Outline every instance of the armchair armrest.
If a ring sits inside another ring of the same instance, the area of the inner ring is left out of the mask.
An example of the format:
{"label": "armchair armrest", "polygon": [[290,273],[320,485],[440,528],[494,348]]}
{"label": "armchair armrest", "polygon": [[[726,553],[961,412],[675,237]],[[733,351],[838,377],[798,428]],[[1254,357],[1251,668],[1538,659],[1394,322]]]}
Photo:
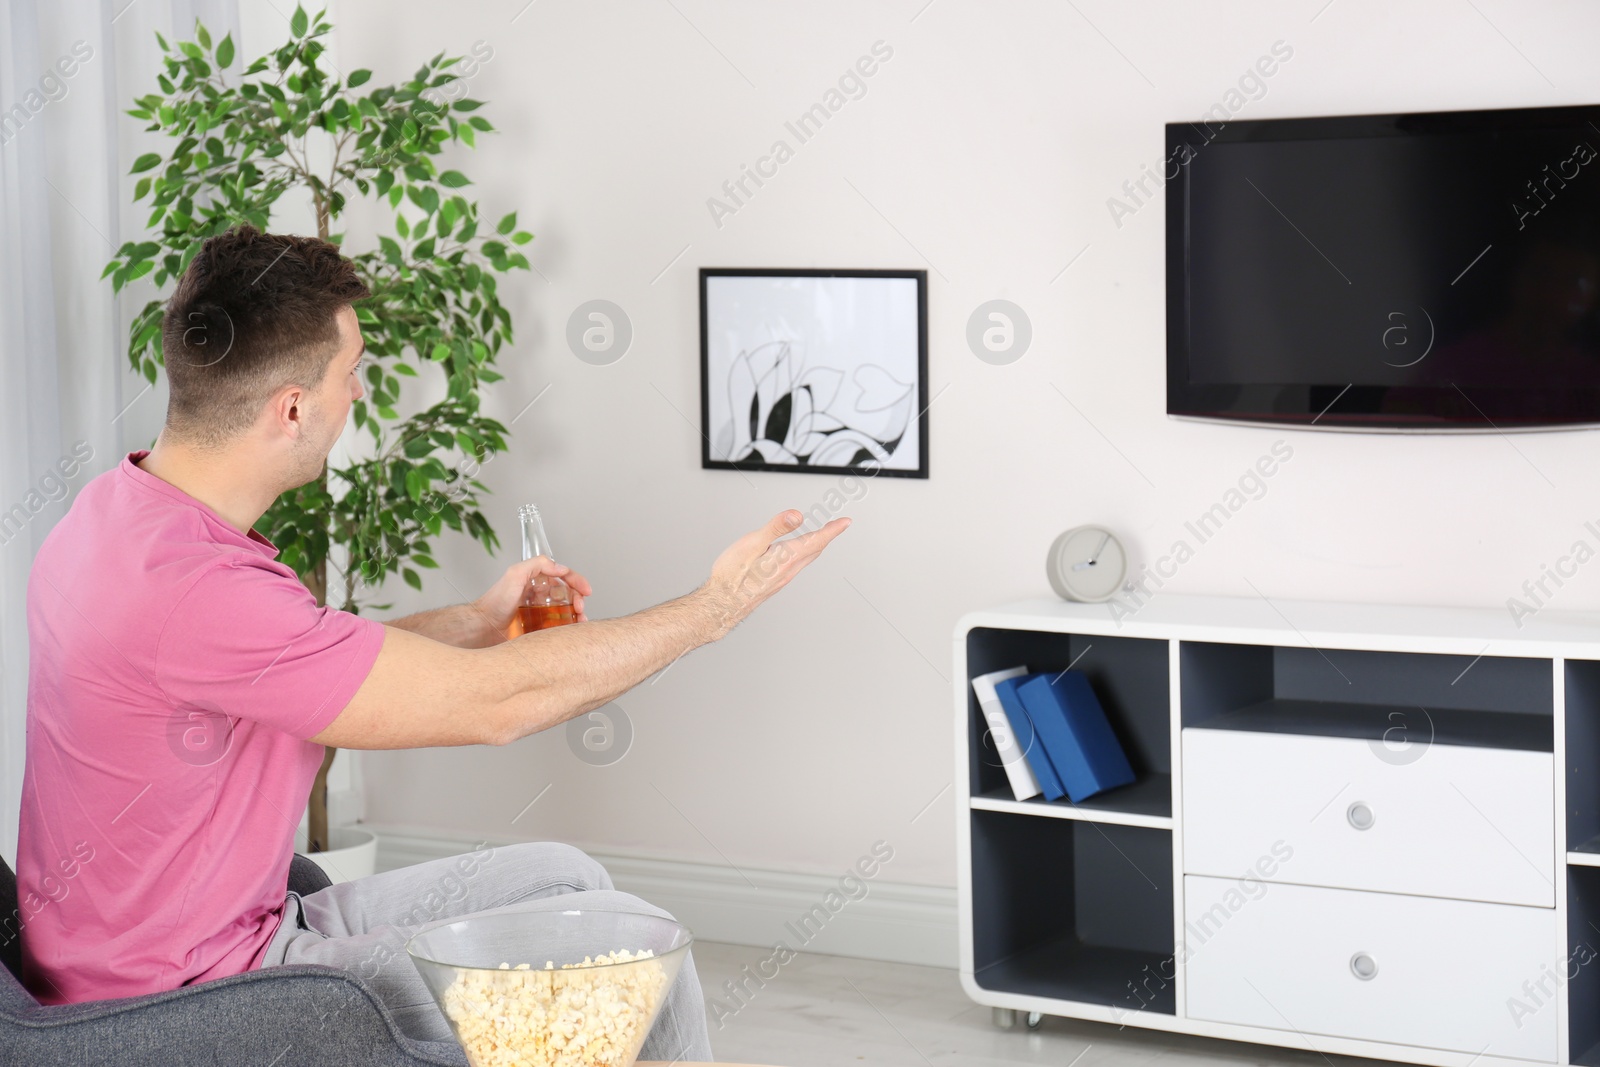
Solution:
{"label": "armchair armrest", "polygon": [[33,1067],[79,1067],[102,1064],[126,1067],[211,1067],[218,1063],[253,1063],[313,1067],[466,1067],[465,1053],[456,1042],[420,1042],[401,1033],[388,1009],[359,978],[332,967],[292,965],[261,970],[147,996],[53,1006],[39,1006],[9,972],[0,971],[0,1063],[26,1063]]}

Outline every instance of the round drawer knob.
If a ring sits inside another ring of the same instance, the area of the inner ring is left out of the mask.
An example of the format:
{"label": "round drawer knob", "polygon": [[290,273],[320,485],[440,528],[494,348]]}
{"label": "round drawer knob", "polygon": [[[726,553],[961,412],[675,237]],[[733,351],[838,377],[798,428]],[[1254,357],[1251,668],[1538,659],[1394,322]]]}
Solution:
{"label": "round drawer knob", "polygon": [[1358,952],[1352,956],[1349,965],[1352,973],[1359,979],[1365,981],[1373,979],[1379,970],[1374,959],[1367,952]]}
{"label": "round drawer knob", "polygon": [[1375,823],[1375,816],[1370,806],[1364,802],[1358,801],[1351,804],[1347,810],[1347,819],[1351,826],[1358,830],[1367,830]]}

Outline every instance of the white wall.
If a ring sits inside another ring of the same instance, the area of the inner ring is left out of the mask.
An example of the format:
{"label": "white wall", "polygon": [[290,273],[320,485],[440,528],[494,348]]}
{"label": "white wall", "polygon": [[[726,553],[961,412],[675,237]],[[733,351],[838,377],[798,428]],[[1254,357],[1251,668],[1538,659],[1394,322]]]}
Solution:
{"label": "white wall", "polygon": [[[834,484],[829,477],[699,470],[696,268],[703,265],[928,268],[930,275],[931,481],[879,480],[851,510],[857,522],[822,561],[721,645],[701,651],[621,700],[638,732],[630,755],[606,769],[581,764],[558,731],[504,748],[375,754],[367,760],[368,817],[381,823],[487,837],[553,837],[618,851],[823,873],[840,871],[881,837],[897,849],[886,879],[953,885],[950,641],[956,616],[972,607],[1048,593],[1041,558],[1057,531],[1088,520],[1119,528],[1140,555],[1160,554],[1279,437],[1293,444],[1294,456],[1166,588],[1247,596],[1501,605],[1600,516],[1590,490],[1599,439],[1588,433],[1423,437],[1302,433],[1168,421],[1164,413],[1163,207],[1156,202],[1114,226],[1105,201],[1161,157],[1164,121],[1199,117],[1280,39],[1294,51],[1241,118],[1593,102],[1600,83],[1589,45],[1600,31],[1600,8],[1573,3],[1447,2],[1141,3],[818,2],[782,5],[685,0],[577,4],[526,0],[450,5],[399,0],[337,7],[340,60],[395,80],[440,48],[461,55],[482,39],[495,50],[471,86],[502,131],[461,162],[492,214],[519,207],[537,271],[506,287],[520,332],[487,407],[507,420],[548,384],[551,388],[515,426],[515,451],[486,469],[503,537],[521,500],[544,504],[557,552],[595,582],[594,614],[623,614],[692,588],[725,542],[785,506],[810,507]],[[855,99],[719,229],[705,203],[881,39],[894,54]],[[606,368],[579,362],[562,340],[570,310],[596,296],[621,304],[636,330],[628,356]],[[1033,322],[1033,349],[1009,367],[980,363],[964,343],[968,314],[993,297],[1021,304]],[[505,564],[456,539],[427,588],[434,601],[478,593]],[[1570,581],[1555,600],[1564,610],[1600,607],[1600,565]],[[428,602],[399,590],[400,609]]]}

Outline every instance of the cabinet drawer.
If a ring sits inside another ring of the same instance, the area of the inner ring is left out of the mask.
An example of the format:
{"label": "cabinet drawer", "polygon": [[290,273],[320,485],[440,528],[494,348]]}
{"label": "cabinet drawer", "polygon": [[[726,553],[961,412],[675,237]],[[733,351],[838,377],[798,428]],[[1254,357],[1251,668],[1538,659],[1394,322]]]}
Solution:
{"label": "cabinet drawer", "polygon": [[1561,968],[1556,913],[1551,909],[1187,876],[1184,880],[1186,922],[1179,950],[1186,972],[1189,1017],[1299,1032],[1554,1062],[1557,1055],[1557,1004]]}
{"label": "cabinet drawer", "polygon": [[1186,728],[1182,732],[1183,808],[1183,865],[1186,873],[1235,878],[1245,875],[1272,881],[1549,907],[1555,904],[1554,764],[1552,754],[1438,744],[1425,748],[1412,762],[1394,763],[1382,745],[1359,739]]}

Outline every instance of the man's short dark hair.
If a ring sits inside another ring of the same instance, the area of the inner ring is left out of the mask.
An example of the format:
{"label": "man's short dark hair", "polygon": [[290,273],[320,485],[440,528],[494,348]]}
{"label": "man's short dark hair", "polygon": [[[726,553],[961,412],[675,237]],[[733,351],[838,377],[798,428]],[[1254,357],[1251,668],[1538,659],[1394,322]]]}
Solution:
{"label": "man's short dark hair", "polygon": [[167,424],[177,435],[204,445],[218,445],[250,428],[271,394],[289,384],[311,389],[320,383],[339,344],[337,312],[370,294],[352,262],[334,244],[311,237],[263,233],[246,223],[206,240],[180,280],[164,314],[162,344],[170,391]]}

